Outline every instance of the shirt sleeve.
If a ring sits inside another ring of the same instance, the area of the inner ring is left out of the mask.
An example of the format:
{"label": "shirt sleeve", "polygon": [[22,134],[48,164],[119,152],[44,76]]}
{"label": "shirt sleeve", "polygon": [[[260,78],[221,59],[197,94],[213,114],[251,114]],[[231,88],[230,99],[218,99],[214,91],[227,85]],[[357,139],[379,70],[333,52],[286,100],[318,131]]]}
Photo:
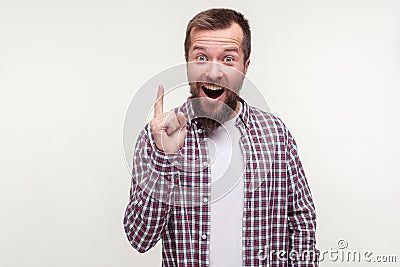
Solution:
{"label": "shirt sleeve", "polygon": [[163,235],[168,224],[170,216],[174,193],[175,179],[178,175],[178,168],[173,164],[175,155],[166,154],[156,148],[150,127],[147,125],[139,136],[135,148],[133,160],[132,181],[131,185],[129,202],[127,206],[124,218],[124,226],[127,237],[132,247],[142,253],[147,251],[154,246]]}
{"label": "shirt sleeve", "polygon": [[289,267],[314,267],[318,266],[319,260],[318,261],[319,253],[315,246],[316,241],[315,237],[316,225],[316,217],[315,208],[309,186],[301,163],[298,155],[296,143],[290,133],[288,133],[288,141],[287,170],[290,183],[289,190],[289,209],[288,213],[289,221],[289,258]]}

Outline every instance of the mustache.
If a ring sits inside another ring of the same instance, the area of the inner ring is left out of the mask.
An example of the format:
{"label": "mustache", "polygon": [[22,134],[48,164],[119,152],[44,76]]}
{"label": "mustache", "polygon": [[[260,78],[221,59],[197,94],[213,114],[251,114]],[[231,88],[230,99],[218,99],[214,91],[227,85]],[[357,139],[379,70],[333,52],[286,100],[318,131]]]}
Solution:
{"label": "mustache", "polygon": [[206,78],[208,79],[204,79],[196,81],[196,82],[198,85],[202,83],[207,83],[216,85],[221,86],[225,88],[227,88],[227,83],[225,82],[221,79],[214,80],[210,79]]}

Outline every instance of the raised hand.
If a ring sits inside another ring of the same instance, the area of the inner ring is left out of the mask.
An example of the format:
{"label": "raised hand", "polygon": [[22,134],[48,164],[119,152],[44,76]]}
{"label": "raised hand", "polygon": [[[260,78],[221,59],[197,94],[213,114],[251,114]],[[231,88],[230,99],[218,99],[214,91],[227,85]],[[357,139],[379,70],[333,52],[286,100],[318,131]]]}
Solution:
{"label": "raised hand", "polygon": [[163,111],[163,106],[164,88],[161,84],[158,89],[156,101],[154,105],[154,118],[150,122],[150,126],[153,133],[155,143],[158,149],[163,151],[168,154],[177,153],[183,145],[186,134],[186,119],[185,115],[181,112],[175,113],[174,111],[170,111],[165,113]]}

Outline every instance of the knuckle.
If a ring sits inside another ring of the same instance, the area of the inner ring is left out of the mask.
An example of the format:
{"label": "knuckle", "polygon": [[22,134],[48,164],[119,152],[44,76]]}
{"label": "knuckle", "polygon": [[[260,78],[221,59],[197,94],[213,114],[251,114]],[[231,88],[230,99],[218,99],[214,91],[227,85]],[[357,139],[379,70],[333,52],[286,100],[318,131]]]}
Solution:
{"label": "knuckle", "polygon": [[150,128],[153,130],[155,130],[159,128],[159,124],[157,119],[152,119],[151,121],[150,119],[149,125],[150,123]]}

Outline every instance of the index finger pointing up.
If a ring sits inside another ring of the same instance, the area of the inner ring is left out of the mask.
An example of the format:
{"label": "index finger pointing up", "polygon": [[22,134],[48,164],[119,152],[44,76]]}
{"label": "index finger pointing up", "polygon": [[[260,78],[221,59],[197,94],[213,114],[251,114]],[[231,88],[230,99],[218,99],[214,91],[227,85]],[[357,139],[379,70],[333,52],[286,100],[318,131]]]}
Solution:
{"label": "index finger pointing up", "polygon": [[164,89],[163,85],[159,85],[158,89],[156,103],[155,101],[154,108],[154,118],[155,118],[163,114],[163,105]]}

